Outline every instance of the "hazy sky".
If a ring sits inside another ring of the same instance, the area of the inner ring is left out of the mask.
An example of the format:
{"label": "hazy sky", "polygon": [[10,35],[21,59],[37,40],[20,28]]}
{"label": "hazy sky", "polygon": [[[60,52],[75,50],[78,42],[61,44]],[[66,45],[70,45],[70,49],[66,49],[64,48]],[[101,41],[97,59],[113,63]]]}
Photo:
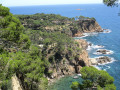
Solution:
{"label": "hazy sky", "polygon": [[97,3],[102,3],[103,0],[0,0],[0,3],[4,5],[5,6],[20,6],[33,5],[48,5],[61,4],[84,4]]}

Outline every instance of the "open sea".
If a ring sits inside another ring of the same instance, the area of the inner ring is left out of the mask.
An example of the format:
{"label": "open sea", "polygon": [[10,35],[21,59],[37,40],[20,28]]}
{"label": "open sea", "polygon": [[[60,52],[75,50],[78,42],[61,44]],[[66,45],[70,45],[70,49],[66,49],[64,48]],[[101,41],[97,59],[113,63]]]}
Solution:
{"label": "open sea", "polygon": [[[33,6],[9,7],[10,8],[10,12],[14,14],[33,14],[38,13],[55,14],[59,14],[63,16],[69,17],[73,17],[82,15],[88,17],[92,17],[96,18],[97,21],[100,25],[103,28],[111,30],[111,33],[105,33],[91,34],[86,37],[82,38],[85,39],[89,42],[93,43],[92,47],[88,48],[88,52],[90,57],[93,58],[98,57],[103,55],[96,55],[94,54],[97,49],[96,45],[100,45],[104,46],[104,49],[111,50],[113,53],[109,55],[105,55],[113,58],[113,62],[107,64],[96,66],[99,70],[100,69],[107,71],[110,75],[114,77],[115,81],[116,82],[114,82],[117,88],[117,90],[120,90],[120,16],[118,16],[118,14],[120,11],[120,7],[115,7],[111,8],[101,4],[80,4],[74,5],[70,4],[72,5],[51,5]],[[73,79],[72,76],[71,76],[60,79],[56,84],[54,84],[51,88],[51,90],[71,90],[70,87],[72,81],[81,81],[81,78],[77,79]],[[81,10],[76,10],[76,9],[80,9]]]}

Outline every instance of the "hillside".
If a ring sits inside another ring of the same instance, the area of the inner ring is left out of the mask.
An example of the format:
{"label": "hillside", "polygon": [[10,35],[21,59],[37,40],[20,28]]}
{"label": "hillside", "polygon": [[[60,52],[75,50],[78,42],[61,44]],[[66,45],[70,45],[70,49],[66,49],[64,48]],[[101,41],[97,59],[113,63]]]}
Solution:
{"label": "hillside", "polygon": [[9,11],[9,8],[3,7],[5,6],[0,5],[0,58],[0,79],[1,83],[0,84],[2,90],[5,90],[9,89],[10,81],[12,76],[15,74],[20,81],[22,85],[22,87],[26,90],[34,90],[38,89],[42,90],[46,90],[48,83],[48,79],[46,78],[52,79],[56,78],[62,75],[69,75],[77,73],[80,71],[81,67],[90,65],[89,62],[88,55],[86,51],[87,43],[86,41],[82,40],[75,41],[72,37],[75,36],[82,36],[82,33],[87,32],[101,32],[101,28],[98,24],[95,19],[91,18],[81,17],[77,20],[73,18],[69,18],[58,15],[50,14],[46,14],[24,15],[17,15],[13,16]]}
{"label": "hillside", "polygon": [[72,18],[64,17],[59,15],[51,14],[43,14],[43,13],[41,14],[37,13],[39,14],[29,15],[15,15],[15,17],[19,18],[21,22],[24,26],[24,27],[34,30],[38,30],[50,32],[59,32],[64,33],[70,36],[80,36],[83,34],[81,33],[92,32],[102,32],[102,28],[99,25],[94,18],[85,17],[83,16],[79,16],[79,19],[78,17],[76,21],[76,18]]}

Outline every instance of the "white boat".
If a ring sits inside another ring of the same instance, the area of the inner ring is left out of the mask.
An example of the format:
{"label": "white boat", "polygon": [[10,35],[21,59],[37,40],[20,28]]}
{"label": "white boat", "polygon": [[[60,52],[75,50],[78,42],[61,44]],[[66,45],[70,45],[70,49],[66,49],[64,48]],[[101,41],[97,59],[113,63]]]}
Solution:
{"label": "white boat", "polygon": [[80,78],[77,76],[72,77],[75,79]]}
{"label": "white boat", "polygon": [[80,74],[76,74],[81,77],[83,75]]}

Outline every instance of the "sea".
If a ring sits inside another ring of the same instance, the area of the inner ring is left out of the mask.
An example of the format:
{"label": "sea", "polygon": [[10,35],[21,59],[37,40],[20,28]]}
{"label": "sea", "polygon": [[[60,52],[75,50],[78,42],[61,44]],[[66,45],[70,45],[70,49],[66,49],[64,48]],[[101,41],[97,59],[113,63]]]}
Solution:
{"label": "sea", "polygon": [[[89,54],[90,59],[91,58],[94,58],[99,57],[104,55],[99,55],[95,54],[96,50],[101,48],[98,47],[98,45],[100,45],[105,46],[101,49],[104,49],[111,50],[112,53],[104,56],[107,56],[112,58],[112,62],[111,63],[103,64],[95,66],[96,68],[107,71],[110,75],[114,77],[115,81],[114,82],[115,86],[116,84],[117,90],[120,90],[120,16],[118,15],[120,12],[120,7],[107,7],[106,5],[100,4],[72,4],[68,5],[46,5],[30,6],[26,6],[8,7],[10,8],[10,12],[14,14],[29,15],[38,13],[53,14],[59,14],[63,16],[70,17],[70,18],[78,16],[94,17],[102,28],[107,29],[111,32],[97,33],[86,34],[86,37],[82,37],[82,39],[84,39],[90,43],[92,43],[92,46],[87,49]],[[79,77],[78,79],[73,79],[73,76],[68,76],[63,78],[62,78],[52,85],[50,86],[51,90],[71,90],[70,86],[73,81],[77,81],[81,82],[83,80]],[[81,39],[81,37],[78,37],[74,39]]]}

